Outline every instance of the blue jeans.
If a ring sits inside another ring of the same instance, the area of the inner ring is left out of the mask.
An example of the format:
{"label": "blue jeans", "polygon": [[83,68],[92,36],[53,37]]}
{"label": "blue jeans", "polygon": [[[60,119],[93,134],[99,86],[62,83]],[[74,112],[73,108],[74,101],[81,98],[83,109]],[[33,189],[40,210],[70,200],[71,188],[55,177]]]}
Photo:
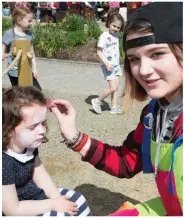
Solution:
{"label": "blue jeans", "polygon": [[40,16],[41,12],[39,8],[37,8],[36,15],[36,20],[39,20],[40,18]]}

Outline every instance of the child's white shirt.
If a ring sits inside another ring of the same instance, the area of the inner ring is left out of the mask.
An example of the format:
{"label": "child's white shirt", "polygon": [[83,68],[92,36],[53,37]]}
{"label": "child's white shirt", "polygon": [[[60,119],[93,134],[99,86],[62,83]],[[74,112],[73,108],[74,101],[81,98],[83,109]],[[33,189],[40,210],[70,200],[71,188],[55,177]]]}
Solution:
{"label": "child's white shirt", "polygon": [[29,148],[30,149],[26,149],[26,152],[22,154],[19,154],[8,148],[6,151],[2,151],[5,153],[12,157],[13,157],[19,161],[23,163],[24,163],[34,158],[34,154],[33,153],[35,149]]}
{"label": "child's white shirt", "polygon": [[[116,66],[120,64],[120,59],[119,44],[119,40],[118,35],[113,35],[108,32],[105,32],[100,35],[97,47],[102,48],[102,52],[103,54],[112,65]],[[103,64],[102,61],[101,63]]]}

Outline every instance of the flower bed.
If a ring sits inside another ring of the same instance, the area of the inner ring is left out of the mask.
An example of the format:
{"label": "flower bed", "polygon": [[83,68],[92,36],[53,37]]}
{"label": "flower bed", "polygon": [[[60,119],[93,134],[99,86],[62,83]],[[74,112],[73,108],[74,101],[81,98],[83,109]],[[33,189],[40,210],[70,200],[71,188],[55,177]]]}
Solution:
{"label": "flower bed", "polygon": [[[86,20],[80,16],[75,14],[71,15],[67,15],[62,22],[57,24],[50,24],[40,25],[42,24],[35,25],[31,28],[34,38],[34,49],[37,56],[49,58],[53,58],[75,60],[96,62],[100,62],[99,61],[96,55],[96,47],[98,39],[102,31],[101,30],[98,23],[94,20]],[[5,31],[12,27],[12,23],[10,19],[3,17],[2,22],[2,33],[4,34]],[[82,57],[79,56],[81,52]],[[94,46],[91,49],[90,46]],[[121,52],[122,50],[121,46],[120,48]]]}

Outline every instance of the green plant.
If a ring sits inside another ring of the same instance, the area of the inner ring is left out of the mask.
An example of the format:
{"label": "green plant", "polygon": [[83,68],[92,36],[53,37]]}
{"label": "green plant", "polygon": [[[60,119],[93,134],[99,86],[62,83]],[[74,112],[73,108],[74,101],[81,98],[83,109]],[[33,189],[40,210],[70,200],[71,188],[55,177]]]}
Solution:
{"label": "green plant", "polygon": [[85,20],[81,16],[74,14],[70,15],[70,14],[68,15],[64,18],[62,23],[58,25],[60,26],[59,27],[66,31],[77,31],[84,30],[84,28]]}
{"label": "green plant", "polygon": [[40,54],[46,57],[54,57],[55,53],[60,50],[66,47],[67,47],[66,36],[66,32],[62,31],[64,30],[59,29],[55,26],[47,25],[43,26],[39,26],[39,25],[35,27],[32,30],[34,37],[34,45],[36,53],[40,55]]}
{"label": "green plant", "polygon": [[71,31],[66,34],[67,40],[67,42],[68,46],[74,47],[72,46],[82,45],[86,44],[88,38],[84,31],[85,30],[82,30],[78,31]]}
{"label": "green plant", "polygon": [[10,18],[2,17],[2,34],[3,36],[5,32],[13,26],[12,20]]}
{"label": "green plant", "polygon": [[118,34],[119,40],[119,47],[120,53],[120,57],[124,59],[124,55],[123,44],[123,34],[121,32]]}
{"label": "green plant", "polygon": [[102,32],[100,28],[98,23],[94,20],[88,20],[90,21],[86,21],[87,27],[87,31],[89,39],[90,38],[98,39],[100,35]]}

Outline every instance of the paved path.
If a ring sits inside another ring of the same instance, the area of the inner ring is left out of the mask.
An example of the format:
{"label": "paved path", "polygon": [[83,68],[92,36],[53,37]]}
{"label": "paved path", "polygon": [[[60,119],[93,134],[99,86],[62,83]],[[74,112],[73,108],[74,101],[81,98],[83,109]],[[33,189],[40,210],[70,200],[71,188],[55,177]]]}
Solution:
{"label": "paved path", "polygon": [[[82,64],[53,60],[41,59],[37,58],[37,64],[40,77],[39,81],[47,97],[54,98],[64,98],[70,100],[76,109],[77,113],[77,125],[80,130],[86,132],[92,137],[99,139],[113,145],[121,145],[123,141],[131,130],[135,128],[139,119],[139,115],[144,104],[136,104],[131,112],[125,115],[113,115],[108,112],[110,97],[104,103],[104,111],[100,116],[93,113],[90,100],[108,85],[104,81],[99,64]],[[50,142],[44,143],[40,149],[40,156],[45,166],[59,187],[65,187],[82,192],[87,199],[93,211],[94,215],[106,215],[118,209],[122,202],[127,200],[133,203],[138,202],[142,202],[158,195],[157,194],[152,175],[144,175],[140,174],[129,180],[116,178],[96,169],[87,163],[82,162],[79,155],[67,149],[65,145],[60,142],[61,138],[58,129],[57,123],[51,114],[49,114],[48,122],[49,130],[48,137]],[[9,87],[10,83],[6,75],[2,81],[4,87]],[[123,102],[123,98],[119,98],[119,105]],[[3,70],[7,64],[3,61]],[[123,84],[123,78],[120,83]]]}

